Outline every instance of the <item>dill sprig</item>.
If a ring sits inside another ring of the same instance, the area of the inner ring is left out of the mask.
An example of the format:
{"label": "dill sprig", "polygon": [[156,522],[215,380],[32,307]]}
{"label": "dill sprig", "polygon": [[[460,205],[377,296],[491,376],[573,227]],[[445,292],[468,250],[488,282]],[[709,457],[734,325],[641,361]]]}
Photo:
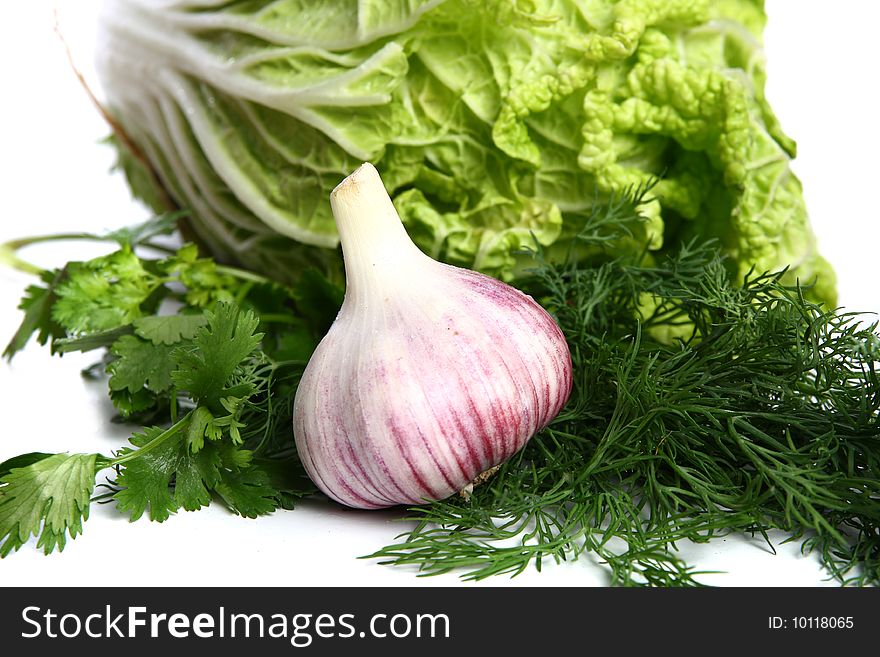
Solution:
{"label": "dill sprig", "polygon": [[686,540],[701,542],[736,531],[767,537],[770,530],[782,530],[809,551],[817,551],[830,575],[846,585],[880,584],[880,336],[858,316],[828,310],[807,299],[801,286],[784,284],[785,271],[734,279],[715,245],[692,243],[655,261],[647,255],[610,258],[603,264],[584,265],[571,255],[581,246],[602,248],[610,243],[604,229],[615,224],[626,228],[640,221],[638,209],[650,189],[641,189],[593,214],[565,261],[552,264],[538,249],[536,270],[524,287],[555,314],[570,344],[575,374],[574,390],[566,409],[485,485],[477,487],[468,499],[456,498],[409,510],[416,527],[373,555],[386,563],[415,565],[426,575],[463,569],[467,580],[520,572],[549,558],[559,561],[593,553],[607,566],[613,585],[698,585],[699,575],[675,553],[675,544]]}

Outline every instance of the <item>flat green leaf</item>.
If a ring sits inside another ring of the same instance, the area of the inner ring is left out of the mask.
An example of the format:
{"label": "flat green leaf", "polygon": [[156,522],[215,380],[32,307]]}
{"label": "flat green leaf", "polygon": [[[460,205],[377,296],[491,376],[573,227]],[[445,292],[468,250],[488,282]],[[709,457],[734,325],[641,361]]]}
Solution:
{"label": "flat green leaf", "polygon": [[[148,509],[150,520],[162,522],[180,507],[174,496],[170,486],[179,462],[180,439],[175,436],[148,453],[143,454],[125,464],[116,480],[120,489],[114,496],[119,510],[129,515],[132,521],[138,520]],[[136,434],[130,439],[133,445],[141,447],[160,437],[165,432],[161,427],[144,428],[144,433]],[[120,456],[126,456],[135,451],[127,448],[120,451]]]}
{"label": "flat green leaf", "polygon": [[293,289],[299,314],[307,320],[317,334],[323,337],[337,316],[344,297],[344,289],[328,280],[321,272],[313,268],[305,270]]}
{"label": "flat green leaf", "polygon": [[140,337],[157,345],[173,345],[185,340],[190,340],[195,336],[199,328],[206,325],[207,319],[204,314],[183,314],[163,316],[151,316],[139,318],[134,321],[135,333]]}
{"label": "flat green leaf", "polygon": [[178,220],[189,215],[188,211],[175,211],[157,215],[141,223],[119,229],[106,234],[104,238],[114,240],[122,246],[133,247],[148,241],[154,237],[172,234],[177,227]]}
{"label": "flat green leaf", "polygon": [[120,251],[82,263],[70,263],[67,268],[68,278],[58,285],[56,291],[58,299],[51,310],[51,317],[73,335],[105,331],[127,325],[147,311],[152,310],[161,298],[162,281],[145,269],[142,262],[127,246]]}
{"label": "flat green leaf", "polygon": [[215,311],[205,311],[208,325],[199,329],[190,344],[176,348],[172,354],[178,368],[172,373],[172,380],[177,388],[188,391],[195,400],[219,411],[222,393],[238,367],[258,348],[263,333],[255,333],[259,320],[251,311],[241,311],[235,306],[228,304],[217,304]]}
{"label": "flat green leaf", "polygon": [[55,289],[65,275],[64,270],[43,271],[41,278],[46,286],[34,285],[28,286],[18,308],[25,313],[22,322],[3,352],[3,356],[9,360],[28,343],[32,335],[36,332],[38,344],[44,345],[50,340],[54,341],[65,335],[64,329],[57,322],[52,319],[52,307],[56,300]]}
{"label": "flat green leaf", "polygon": [[271,350],[266,349],[267,353],[276,361],[300,361],[307,364],[318,343],[312,332],[303,324],[293,326],[290,330],[277,333],[275,344]]}
{"label": "flat green leaf", "polygon": [[[82,533],[82,522],[88,518],[90,498],[94,489],[98,458],[97,454],[54,454],[34,461],[24,467],[12,467],[0,480],[0,558],[18,549],[32,536],[38,537],[37,546],[48,554],[56,549],[63,550],[67,535],[73,538]],[[21,462],[25,462],[36,455],[27,455]]]}
{"label": "flat green leaf", "polygon": [[257,468],[252,467],[239,471],[223,471],[221,480],[216,486],[216,491],[230,509],[241,516],[253,518],[270,513],[276,509],[278,505],[276,499],[279,493],[270,484],[268,474]]}
{"label": "flat green leaf", "polygon": [[179,451],[174,489],[174,497],[177,503],[184,509],[188,511],[194,511],[209,505],[211,501],[211,494],[209,489],[216,485],[220,479],[219,465],[221,461],[219,451],[215,449],[204,449],[194,454],[184,446]]}
{"label": "flat green leaf", "polygon": [[299,459],[294,456],[288,458],[280,459],[276,458],[270,459],[254,459],[254,466],[258,468],[268,476],[269,485],[277,491],[276,498],[279,507],[288,510],[293,509],[298,501],[319,491],[306,473]]}
{"label": "flat green leaf", "polygon": [[136,393],[145,388],[154,393],[166,392],[171,386],[175,363],[171,356],[173,347],[163,344],[154,344],[131,335],[125,335],[115,342],[111,350],[116,359],[108,365],[107,370],[110,374],[109,386],[111,390],[127,390],[131,393]]}
{"label": "flat green leaf", "polygon": [[121,456],[136,456],[125,462],[116,483],[121,488],[114,496],[120,510],[129,514],[132,521],[137,520],[148,511],[150,520],[162,522],[179,509],[194,511],[209,505],[211,501],[211,490],[221,479],[220,467],[223,460],[223,451],[216,444],[209,444],[195,454],[191,452],[183,430],[189,421],[187,417],[169,431],[154,427],[132,437],[131,442],[136,448],[143,448],[155,440],[161,442],[139,454],[133,449],[124,449]]}
{"label": "flat green leaf", "polygon": [[186,303],[193,308],[206,308],[217,302],[230,304],[234,303],[237,292],[242,285],[241,281],[218,270],[217,262],[209,258],[199,258],[198,248],[191,243],[180,248],[175,255],[163,263],[164,270],[171,274],[175,274],[185,289]]}
{"label": "flat green leaf", "polygon": [[12,469],[23,468],[31,465],[53,455],[49,453],[33,452],[13,457],[1,463],[0,464],[0,478],[6,476]]}
{"label": "flat green leaf", "polygon": [[206,436],[206,431],[213,418],[213,416],[207,408],[200,406],[191,413],[186,434],[186,441],[190,451],[194,453],[200,451],[204,446],[204,440]]}
{"label": "flat green leaf", "polygon": [[118,390],[110,390],[109,396],[114,406],[123,418],[128,418],[136,414],[151,410],[155,407],[157,401],[156,396],[145,388],[133,393],[126,388]]}

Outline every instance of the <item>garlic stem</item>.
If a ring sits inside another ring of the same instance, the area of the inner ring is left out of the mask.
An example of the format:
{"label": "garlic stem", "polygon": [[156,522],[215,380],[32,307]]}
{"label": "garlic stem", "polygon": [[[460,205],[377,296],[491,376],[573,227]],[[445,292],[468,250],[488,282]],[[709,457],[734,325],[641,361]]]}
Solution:
{"label": "garlic stem", "polygon": [[346,296],[361,299],[365,288],[370,287],[382,276],[400,276],[402,268],[428,258],[413,243],[407,233],[376,169],[371,163],[365,163],[338,185],[331,194],[330,199],[342,246],[347,283]]}

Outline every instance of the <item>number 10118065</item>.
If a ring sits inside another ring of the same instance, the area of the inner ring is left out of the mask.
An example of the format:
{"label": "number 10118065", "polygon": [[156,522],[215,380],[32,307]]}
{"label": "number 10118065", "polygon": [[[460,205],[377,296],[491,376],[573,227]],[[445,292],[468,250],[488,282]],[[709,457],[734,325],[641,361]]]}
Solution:
{"label": "number 10118065", "polygon": [[768,619],[768,629],[852,629],[854,626],[854,617],[850,616],[794,616],[785,618],[778,616],[770,616]]}

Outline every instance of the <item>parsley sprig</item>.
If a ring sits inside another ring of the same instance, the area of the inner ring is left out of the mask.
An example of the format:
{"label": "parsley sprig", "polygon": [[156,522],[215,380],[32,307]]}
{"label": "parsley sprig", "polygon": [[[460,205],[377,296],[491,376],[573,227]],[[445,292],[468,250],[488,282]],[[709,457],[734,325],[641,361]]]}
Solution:
{"label": "parsley sprig", "polygon": [[[100,366],[107,372],[110,398],[123,419],[146,424],[116,454],[27,454],[0,464],[0,556],[18,549],[33,535],[46,553],[64,548],[66,538],[80,534],[92,499],[112,500],[133,520],[145,515],[161,522],[180,509],[195,511],[217,499],[239,516],[256,517],[281,507],[291,508],[297,499],[314,491],[295,456],[289,433],[292,398],[301,370],[338,309],[342,293],[315,271],[305,272],[300,288],[289,288],[198,256],[195,245],[187,245],[152,260],[135,253],[144,238],[165,231],[167,217],[160,217],[154,225],[110,234],[109,239],[119,243],[119,250],[87,262],[70,262],[60,270],[40,273],[43,285],[30,286],[20,307],[26,312],[21,326],[4,352],[10,359],[34,335],[55,352],[105,350]],[[95,497],[96,477],[104,470],[110,474]],[[308,299],[308,312],[298,312],[302,297]]]}

